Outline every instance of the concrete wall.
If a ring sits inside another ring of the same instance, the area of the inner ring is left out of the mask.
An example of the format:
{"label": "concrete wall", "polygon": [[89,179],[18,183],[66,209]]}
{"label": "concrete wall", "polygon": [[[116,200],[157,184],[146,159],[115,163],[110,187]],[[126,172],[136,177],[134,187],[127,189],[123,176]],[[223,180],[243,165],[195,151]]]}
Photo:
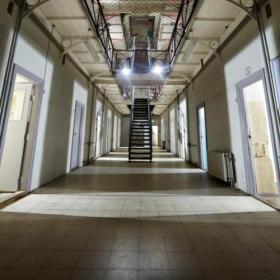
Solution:
{"label": "concrete wall", "polygon": [[[68,59],[63,66],[60,57],[60,51],[31,19],[27,17],[24,21],[19,34],[15,55],[14,63],[35,75],[42,80],[44,85],[41,109],[39,119],[38,132],[35,151],[34,166],[31,184],[31,190],[36,188],[68,172],[70,168],[70,163],[74,116],[76,100],[83,104],[85,108],[84,116],[82,141],[83,145],[80,159],[80,167],[87,160],[94,157],[94,149],[93,142],[95,130],[95,113],[98,99],[103,99],[100,92],[96,92],[86,78]],[[0,40],[0,85],[2,86],[4,72],[9,51],[11,38],[13,33],[13,23],[15,22],[16,8],[13,17],[6,13],[6,5],[9,2],[5,0],[5,4],[1,2],[0,17],[0,29],[1,33]],[[101,133],[101,154],[107,153],[111,148],[110,144],[111,140],[106,138],[106,126],[112,129],[113,123],[113,119],[112,115],[113,109],[112,105],[106,100],[104,109],[103,120],[103,133]],[[106,120],[108,115],[111,115],[111,121]]]}
{"label": "concrete wall", "polygon": [[[245,176],[246,177],[243,153],[243,144],[241,134],[241,123],[240,114],[237,101],[237,95],[236,84],[241,81],[247,78],[252,74],[264,68],[264,62],[261,43],[256,23],[251,20],[242,27],[242,28],[225,47],[221,52],[222,62],[217,57],[203,70],[188,89],[189,127],[190,134],[189,139],[191,145],[190,158],[191,162],[198,164],[198,159],[197,118],[196,109],[199,104],[204,104],[206,111],[207,138],[208,142],[208,151],[232,152],[235,157],[235,161],[237,177],[237,186],[242,190],[247,191]],[[271,45],[270,52],[271,56],[274,57],[279,54],[277,39],[272,40],[272,34],[278,34],[278,26],[275,30],[270,24],[268,37]],[[271,18],[270,23],[274,21]],[[216,81],[210,83],[208,81]]]}
{"label": "concrete wall", "polygon": [[164,148],[169,151],[170,151],[170,137],[169,120],[169,109],[168,109],[160,116],[161,120],[161,146],[163,146],[163,142],[165,142],[165,147],[162,148]]}
{"label": "concrete wall", "polygon": [[[64,66],[59,59],[60,53],[58,49],[54,46],[40,29],[28,18],[24,22],[18,39],[15,57],[15,63],[42,79],[44,82],[44,91],[41,108],[34,163],[34,168],[32,180],[32,189],[36,188],[41,185],[69,171],[72,134],[73,124],[74,107],[76,101],[80,101],[86,108],[88,88],[86,79],[68,60]],[[49,47],[49,52],[47,55],[48,45]],[[81,165],[83,156],[81,159]]]}
{"label": "concrete wall", "polygon": [[19,11],[17,5],[14,6],[14,11],[12,15],[8,14],[7,11],[9,0],[1,0],[0,15],[0,94],[1,96],[6,67],[10,50],[12,40],[17,16]]}
{"label": "concrete wall", "polygon": [[236,84],[246,78],[246,69],[250,68],[253,73],[263,68],[264,64],[262,59],[260,39],[257,35],[258,33],[256,24],[250,20],[238,33],[222,51],[221,54],[222,62],[217,57],[205,68],[188,89],[189,127],[189,141],[191,145],[190,154],[190,161],[195,164],[199,164],[198,145],[197,106],[203,103],[205,107],[207,132],[208,152],[216,151],[221,152],[230,152],[234,153],[236,161],[237,183],[238,187],[244,190],[247,189],[245,181],[244,163],[240,123],[240,116],[238,108],[237,99]]}
{"label": "concrete wall", "polygon": [[125,115],[121,117],[121,135],[120,146],[123,147],[128,147],[129,145],[129,135],[130,119],[130,115]]}
{"label": "concrete wall", "polygon": [[159,121],[160,125],[161,145],[164,140],[166,144],[165,148],[169,151],[183,159],[188,159],[188,135],[187,130],[188,132],[187,113],[187,93],[184,89],[180,94],[168,107],[165,111],[160,117]]}
{"label": "concrete wall", "polygon": [[[265,67],[262,50],[261,42],[256,22],[249,20],[231,39],[220,52],[221,59],[215,58],[201,71],[194,81],[187,89],[188,125],[190,150],[189,158],[192,163],[199,164],[198,145],[197,107],[203,103],[205,107],[208,147],[208,151],[229,152],[233,153],[236,161],[237,185],[240,189],[247,190],[245,169],[243,153],[241,133],[241,123],[240,114],[237,102],[237,97],[236,84]],[[273,16],[267,20],[264,11],[263,16],[265,21],[266,33],[269,46],[270,60],[280,55],[280,22],[278,14],[280,13],[280,3],[276,0],[270,0]],[[163,128],[174,116],[175,101],[161,117],[162,140],[166,136],[164,134]],[[175,154],[173,139],[171,139],[171,143],[166,145]],[[174,133],[174,128],[170,128],[171,122],[169,125],[169,134]]]}
{"label": "concrete wall", "polygon": [[[230,151],[229,126],[226,90],[223,66],[217,58],[207,67],[188,89],[189,125],[189,143],[191,144],[190,155],[190,159],[193,164],[199,164],[198,147],[198,142],[197,107],[204,104],[206,117],[207,129],[207,135],[208,151],[217,151],[226,152]],[[210,81],[216,81],[214,82],[209,82]]]}

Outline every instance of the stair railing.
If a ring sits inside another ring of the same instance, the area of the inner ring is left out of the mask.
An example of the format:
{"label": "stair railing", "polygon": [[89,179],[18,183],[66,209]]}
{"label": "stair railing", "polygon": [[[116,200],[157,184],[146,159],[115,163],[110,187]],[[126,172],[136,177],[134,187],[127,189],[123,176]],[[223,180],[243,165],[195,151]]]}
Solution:
{"label": "stair railing", "polygon": [[150,53],[151,49],[151,42],[150,37],[147,37],[148,44],[147,49],[148,60],[149,64],[149,68],[151,68],[151,57]]}
{"label": "stair railing", "polygon": [[129,161],[131,161],[131,156],[132,140],[132,127],[134,119],[134,110],[135,94],[135,89],[133,86],[132,93],[131,101],[132,99],[131,112],[130,122],[129,135]]}
{"label": "stair railing", "polygon": [[136,53],[135,49],[136,51],[136,36],[134,36],[132,40],[132,55],[131,64],[131,68],[134,69],[135,54]]}
{"label": "stair railing", "polygon": [[150,144],[150,162],[152,162],[152,155],[153,151],[152,142],[152,119],[150,106],[150,102],[149,91],[148,94],[147,102],[148,108],[148,112],[149,128]]}

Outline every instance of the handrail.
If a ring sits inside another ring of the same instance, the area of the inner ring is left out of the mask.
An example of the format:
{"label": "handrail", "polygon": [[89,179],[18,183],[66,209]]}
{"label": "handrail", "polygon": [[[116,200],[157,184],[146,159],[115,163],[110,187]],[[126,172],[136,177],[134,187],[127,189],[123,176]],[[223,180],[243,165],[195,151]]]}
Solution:
{"label": "handrail", "polygon": [[[113,70],[115,66],[114,63],[116,60],[116,55],[114,46],[111,38],[109,29],[103,11],[102,7],[99,0],[83,0],[81,2],[86,10],[89,17],[90,21],[94,27],[94,28],[99,39],[103,47],[103,49],[106,55],[110,65]],[[91,5],[92,7],[89,6]],[[99,29],[101,28],[102,30]]]}
{"label": "handrail", "polygon": [[148,38],[148,42],[147,51],[149,66],[150,69],[151,67],[151,60],[150,56],[151,44],[149,36]]}
{"label": "handrail", "polygon": [[136,51],[135,53],[136,45],[135,46],[136,42],[136,38],[134,35],[132,45],[132,53],[133,51],[132,56],[131,67],[133,68],[134,67],[135,55]]}
{"label": "handrail", "polygon": [[153,159],[152,152],[153,154],[152,139],[152,122],[151,113],[150,106],[150,102],[149,91],[148,93],[147,103],[148,105],[148,111],[149,127],[150,143],[150,162],[152,162],[152,157]]}
{"label": "handrail", "polygon": [[[175,24],[172,34],[170,42],[168,48],[168,59],[170,68],[173,64],[175,60],[177,54],[179,50],[183,39],[192,20],[197,7],[200,0],[182,0],[179,10],[179,11]],[[189,16],[188,17],[185,13],[189,11],[190,4],[191,6],[192,4],[191,9]],[[177,37],[180,36],[180,38]]]}
{"label": "handrail", "polygon": [[130,120],[129,137],[129,161],[131,161],[131,154],[132,142],[131,144],[132,140],[132,127],[134,119],[134,107],[135,97],[134,90],[135,90],[133,87],[132,93],[132,97],[131,114]]}

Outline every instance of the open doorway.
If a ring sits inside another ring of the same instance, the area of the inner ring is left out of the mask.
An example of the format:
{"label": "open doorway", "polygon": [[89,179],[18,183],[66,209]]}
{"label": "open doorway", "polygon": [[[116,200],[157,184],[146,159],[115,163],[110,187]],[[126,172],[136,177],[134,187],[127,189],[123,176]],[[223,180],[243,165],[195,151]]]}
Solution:
{"label": "open doorway", "polygon": [[159,131],[158,133],[159,128],[158,125],[153,125],[152,128],[152,143],[154,147],[158,147],[159,145],[159,140],[158,142],[159,135]]}
{"label": "open doorway", "polygon": [[72,141],[71,160],[71,164],[70,166],[71,170],[78,168],[80,165],[81,156],[82,138],[83,127],[84,109],[84,105],[77,101],[76,100],[75,109],[74,121],[73,132]]}
{"label": "open doorway", "polygon": [[0,191],[15,192],[20,190],[29,191],[31,182],[32,170],[37,131],[37,127],[39,116],[41,101],[41,94],[42,80],[18,66],[15,64],[11,89],[8,119],[6,125],[5,138],[0,166]]}
{"label": "open doorway", "polygon": [[102,138],[101,134],[102,124],[102,116],[101,112],[98,112],[96,119],[96,128],[95,145],[95,158],[97,158],[101,156],[101,142]]}
{"label": "open doorway", "polygon": [[198,141],[199,159],[199,163],[201,168],[206,171],[208,170],[208,166],[207,147],[207,137],[206,126],[205,109],[204,105],[202,105],[197,108],[198,126]]}
{"label": "open doorway", "polygon": [[278,184],[275,161],[276,163],[274,148],[271,135],[271,129],[266,98],[265,76],[262,70],[237,85],[242,134],[245,163],[246,175],[248,192],[253,195],[260,194],[278,194]]}

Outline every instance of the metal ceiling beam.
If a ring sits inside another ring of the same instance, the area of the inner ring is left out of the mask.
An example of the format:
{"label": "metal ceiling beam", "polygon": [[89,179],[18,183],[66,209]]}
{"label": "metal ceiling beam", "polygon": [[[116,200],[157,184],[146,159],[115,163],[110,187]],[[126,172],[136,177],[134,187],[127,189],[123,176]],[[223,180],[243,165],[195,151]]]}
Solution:
{"label": "metal ceiling beam", "polygon": [[114,46],[110,35],[110,31],[107,24],[103,11],[103,9],[101,5],[99,0],[81,0],[81,3],[84,10],[89,20],[89,21],[94,29],[101,44],[106,57],[111,68],[112,69],[114,69],[116,60]]}
{"label": "metal ceiling beam", "polygon": [[226,18],[227,17],[223,18],[218,18],[220,17],[215,18],[211,17],[212,18],[208,17],[210,18],[206,17],[197,17],[193,20],[197,21],[206,22],[232,22],[236,19],[234,18],[228,18],[230,17]]}
{"label": "metal ceiling beam", "polygon": [[[136,81],[132,81],[130,82],[134,85],[132,86],[153,86],[155,85],[155,81],[153,80],[134,80]],[[107,79],[99,78],[95,80],[96,85],[97,84],[102,84],[107,85],[116,84],[116,81],[111,79]],[[165,85],[170,86],[177,86],[175,85],[181,86],[185,86],[185,81],[175,81],[170,80],[166,81]],[[119,81],[119,83],[126,85],[126,82],[124,81]]]}
{"label": "metal ceiling beam", "polygon": [[197,13],[199,5],[203,1],[197,0],[190,1],[188,0],[182,0],[178,15],[176,21],[168,49],[168,57],[170,68],[173,65],[182,47],[182,45],[189,32],[196,13]]}
{"label": "metal ceiling beam", "polygon": [[49,21],[75,21],[86,20],[88,19],[84,16],[50,16],[45,18]]}
{"label": "metal ceiling beam", "polygon": [[70,40],[74,40],[87,41],[93,39],[97,39],[96,36],[90,36],[74,35],[64,35],[66,36],[61,36],[62,41],[63,40],[67,39]]}
{"label": "metal ceiling beam", "polygon": [[253,19],[257,21],[257,17],[254,13],[253,11],[255,7],[254,0],[252,1],[252,5],[251,6],[247,6],[242,3],[243,0],[237,0],[239,1],[231,0],[225,0],[225,1],[230,3],[234,5],[245,12],[246,13]]}
{"label": "metal ceiling beam", "polygon": [[31,5],[32,4],[27,4],[27,8],[23,16],[23,18],[26,18],[33,13],[36,9],[40,7],[46,3],[50,1],[51,0],[38,0],[35,4]]}

